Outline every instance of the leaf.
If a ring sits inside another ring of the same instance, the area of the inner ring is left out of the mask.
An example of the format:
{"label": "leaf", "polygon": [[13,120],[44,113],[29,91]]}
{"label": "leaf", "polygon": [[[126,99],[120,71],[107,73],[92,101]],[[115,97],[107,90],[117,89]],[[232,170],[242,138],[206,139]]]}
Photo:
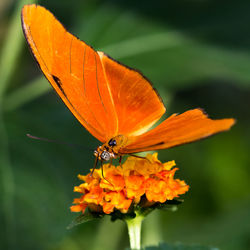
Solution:
{"label": "leaf", "polygon": [[143,205],[143,201],[137,206],[136,207],[138,214],[145,216],[152,212],[153,210],[157,209],[168,210],[173,212],[177,210],[177,205],[183,204],[184,200],[178,199],[174,199],[172,200],[168,200],[164,203],[156,203],[153,205],[148,207],[144,207]]}
{"label": "leaf", "polygon": [[67,228],[68,229],[70,229],[80,224],[90,221],[97,219],[101,219],[104,215],[103,215],[99,213],[91,213],[90,211],[86,211],[85,213],[75,218]]}
{"label": "leaf", "polygon": [[158,203],[156,208],[159,209],[174,211],[178,210],[177,209],[177,206],[183,203],[184,201],[185,200],[178,199],[174,199],[172,200],[168,200],[164,203]]}

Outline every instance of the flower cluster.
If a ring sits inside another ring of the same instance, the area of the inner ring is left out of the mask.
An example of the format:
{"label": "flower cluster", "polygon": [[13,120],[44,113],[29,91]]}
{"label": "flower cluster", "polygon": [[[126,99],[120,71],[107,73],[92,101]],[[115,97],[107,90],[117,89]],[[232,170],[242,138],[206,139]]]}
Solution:
{"label": "flower cluster", "polygon": [[157,153],[153,154],[154,155],[148,154],[145,159],[141,158],[129,157],[122,166],[115,166],[108,163],[108,164],[103,165],[103,169],[96,169],[91,176],[90,172],[87,176],[79,175],[78,178],[85,182],[74,188],[74,191],[82,194],[81,198],[74,199],[74,205],[70,207],[72,212],[80,212],[84,213],[87,207],[92,211],[108,214],[112,213],[116,209],[123,213],[127,213],[132,206],[138,204],[142,199],[146,199],[148,206],[157,203],[163,203],[168,200],[172,200],[180,195],[188,191],[189,187],[185,182],[178,179],[174,179],[174,175],[177,169],[178,168],[171,168],[175,166],[175,161],[171,161],[164,163],[160,162],[157,157]]}

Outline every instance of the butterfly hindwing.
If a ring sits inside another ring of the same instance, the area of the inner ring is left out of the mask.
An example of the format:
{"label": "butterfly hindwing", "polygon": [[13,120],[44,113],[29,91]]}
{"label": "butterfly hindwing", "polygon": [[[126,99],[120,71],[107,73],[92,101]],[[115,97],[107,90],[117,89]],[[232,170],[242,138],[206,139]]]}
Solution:
{"label": "butterfly hindwing", "polygon": [[213,120],[207,117],[207,115],[200,109],[194,109],[185,112],[179,115],[174,114],[168,118],[159,125],[153,129],[139,136],[130,139],[131,143],[121,150],[122,153],[131,153],[147,151],[153,150],[164,149],[195,141],[229,129],[235,123],[235,119],[227,119]]}
{"label": "butterfly hindwing", "polygon": [[112,99],[118,116],[118,134],[129,136],[141,134],[147,131],[165,112],[165,108],[159,96],[148,80],[139,72],[133,69],[127,67],[117,62],[101,52],[99,52],[106,78],[112,95]]}

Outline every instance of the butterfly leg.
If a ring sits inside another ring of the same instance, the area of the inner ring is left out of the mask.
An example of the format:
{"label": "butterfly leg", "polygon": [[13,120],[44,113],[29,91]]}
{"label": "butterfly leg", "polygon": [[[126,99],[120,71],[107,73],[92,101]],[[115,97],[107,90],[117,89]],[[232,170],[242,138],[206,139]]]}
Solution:
{"label": "butterfly leg", "polygon": [[147,158],[142,156],[140,156],[133,154],[128,154],[131,156],[137,158],[148,160],[149,162],[151,161]]}
{"label": "butterfly leg", "polygon": [[120,154],[119,161],[119,165],[122,169],[121,161],[122,163],[122,156]]}
{"label": "butterfly leg", "polygon": [[[103,179],[107,181],[107,182],[113,186],[114,186],[110,181],[105,178],[104,174],[103,165],[103,161],[101,161],[101,170]],[[111,161],[111,163],[110,166],[112,163]]]}
{"label": "butterfly leg", "polygon": [[104,176],[103,163],[101,160],[101,171],[103,179],[105,179],[106,180]]}
{"label": "butterfly leg", "polygon": [[93,169],[92,170],[90,176],[92,176],[97,166],[98,162],[98,157],[96,157]]}
{"label": "butterfly leg", "polygon": [[110,168],[111,167],[113,158],[111,158],[110,161],[108,168]]}

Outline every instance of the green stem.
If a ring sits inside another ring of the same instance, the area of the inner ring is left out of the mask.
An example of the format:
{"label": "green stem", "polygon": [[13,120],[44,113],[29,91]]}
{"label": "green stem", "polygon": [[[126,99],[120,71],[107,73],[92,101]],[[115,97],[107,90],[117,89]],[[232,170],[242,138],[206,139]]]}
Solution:
{"label": "green stem", "polygon": [[141,248],[141,227],[142,221],[144,217],[138,214],[136,214],[136,217],[132,219],[127,219],[126,221],[128,228],[129,237],[130,243],[130,248],[133,250],[140,250]]}

